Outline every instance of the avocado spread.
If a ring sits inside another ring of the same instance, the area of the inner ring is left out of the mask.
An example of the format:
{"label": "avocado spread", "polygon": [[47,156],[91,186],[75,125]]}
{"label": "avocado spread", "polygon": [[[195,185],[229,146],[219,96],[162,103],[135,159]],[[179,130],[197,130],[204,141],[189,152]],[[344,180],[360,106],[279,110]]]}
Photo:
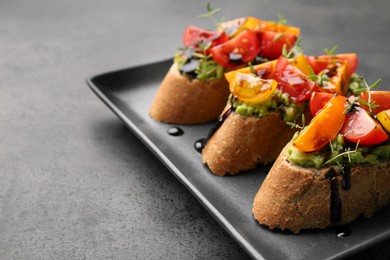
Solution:
{"label": "avocado spread", "polygon": [[202,54],[193,49],[188,48],[182,49],[175,54],[174,61],[177,65],[180,73],[190,79],[209,80],[222,78],[224,75],[224,68],[214,60],[213,60],[211,56],[206,54]]}
{"label": "avocado spread", "polygon": [[298,119],[304,111],[305,107],[305,102],[300,103],[296,103],[292,101],[288,94],[284,93],[277,88],[274,93],[266,100],[258,104],[248,104],[238,100],[230,95],[229,101],[234,109],[236,113],[246,116],[256,116],[261,118],[270,113],[278,111],[282,113],[283,120],[286,122],[291,122]]}
{"label": "avocado spread", "polygon": [[373,165],[377,164],[381,161],[388,160],[390,159],[390,143],[386,143],[382,145],[373,147],[363,146],[357,147],[359,146],[350,147],[345,141],[343,136],[340,134],[333,140],[332,140],[328,146],[318,151],[307,153],[301,151],[295,147],[290,143],[286,151],[287,159],[293,163],[305,167],[312,167],[317,168],[326,167],[330,165],[344,164],[347,163],[354,165],[361,164],[366,164]]}

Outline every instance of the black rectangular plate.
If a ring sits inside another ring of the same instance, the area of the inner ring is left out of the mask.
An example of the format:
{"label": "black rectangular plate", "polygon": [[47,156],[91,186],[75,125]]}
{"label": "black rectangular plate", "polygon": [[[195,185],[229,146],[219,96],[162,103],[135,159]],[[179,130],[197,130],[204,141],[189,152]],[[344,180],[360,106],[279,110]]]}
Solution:
{"label": "black rectangular plate", "polygon": [[252,213],[252,201],[266,175],[268,167],[260,166],[256,169],[235,176],[225,177],[218,177],[212,174],[201,162],[201,154],[194,149],[195,141],[205,137],[213,124],[185,126],[179,126],[185,131],[183,136],[171,136],[167,134],[167,129],[173,126],[153,121],[148,114],[149,108],[161,81],[171,65],[172,59],[159,62],[101,74],[88,78],[87,82],[90,87],[97,95],[145,144],[192,193],[231,236],[255,259],[335,259],[345,257],[390,237],[390,207],[388,206],[379,211],[370,219],[361,218],[350,225],[352,235],[345,238],[338,238],[334,228],[322,230],[304,230],[298,235],[294,235],[290,232],[272,231],[258,224],[254,219]]}

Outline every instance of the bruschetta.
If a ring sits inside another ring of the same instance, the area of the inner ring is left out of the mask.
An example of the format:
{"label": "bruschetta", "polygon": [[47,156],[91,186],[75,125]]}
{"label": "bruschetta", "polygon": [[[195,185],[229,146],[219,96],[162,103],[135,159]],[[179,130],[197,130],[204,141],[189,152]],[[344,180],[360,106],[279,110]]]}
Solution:
{"label": "bruschetta", "polygon": [[[275,161],[283,148],[291,139],[295,131],[287,124],[301,119],[303,114],[308,122],[312,116],[309,112],[308,102],[314,93],[318,93],[316,99],[323,96],[328,100],[335,92],[343,95],[347,94],[351,78],[357,67],[358,61],[356,53],[345,54],[314,56],[305,56],[301,53],[292,59],[288,53],[276,60],[253,67],[233,71],[225,74],[226,79],[230,82],[231,95],[228,103],[231,111],[228,116],[224,116],[223,124],[207,138],[202,154],[202,160],[214,174],[221,176],[228,174],[233,175],[243,171],[253,169],[260,163],[266,164]],[[273,86],[269,87],[265,82],[273,81]]]}
{"label": "bruschetta", "polygon": [[[308,126],[304,127],[285,147],[272,167],[254,198],[253,207],[254,218],[261,224],[271,228],[286,229],[298,234],[303,229],[325,228],[331,226],[348,224],[360,216],[371,217],[373,213],[390,203],[390,144],[389,140],[390,120],[390,112],[388,108],[390,101],[390,92],[381,91],[381,95],[377,95],[372,91],[367,91],[359,95],[363,98],[347,97],[339,95],[332,96],[324,107],[320,108]],[[364,97],[369,97],[368,101],[364,101]]]}
{"label": "bruschetta", "polygon": [[224,76],[225,72],[247,66],[249,62],[253,64],[262,63],[280,56],[284,45],[288,45],[288,50],[296,41],[300,33],[299,28],[278,23],[265,21],[252,17],[245,17],[222,23],[218,23],[218,29],[211,31],[193,26],[187,26],[183,38],[184,47],[175,55],[174,62],[163,80],[149,109],[150,116],[155,120],[166,123],[187,124],[197,124],[215,121],[220,115],[226,104],[229,94],[229,85]]}

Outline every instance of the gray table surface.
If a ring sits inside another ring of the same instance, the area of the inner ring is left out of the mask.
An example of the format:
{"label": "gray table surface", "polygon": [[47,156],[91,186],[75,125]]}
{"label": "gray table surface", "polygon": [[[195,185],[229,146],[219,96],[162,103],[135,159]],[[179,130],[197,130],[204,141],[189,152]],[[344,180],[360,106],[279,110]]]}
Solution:
{"label": "gray table surface", "polygon": [[[171,57],[180,45],[184,27],[189,24],[205,27],[213,25],[210,21],[196,19],[205,9],[206,1],[153,0],[133,1],[118,0],[104,1],[91,0],[71,1],[47,0],[2,0],[0,4],[0,253],[0,259],[239,259],[249,258],[245,251],[239,247],[198,202],[146,147],[114,115],[91,91],[84,82],[87,77],[99,73],[156,61]],[[284,15],[290,23],[302,28],[303,46],[307,54],[317,54],[337,44],[339,52],[358,52],[360,59],[359,71],[371,82],[379,78],[383,79],[382,88],[388,88],[390,76],[387,64],[390,59],[390,16],[390,2],[385,0],[355,1],[266,0],[262,1],[212,1],[213,6],[222,7],[222,14],[228,19],[249,15],[268,20],[275,19],[278,13]],[[390,257],[388,240],[361,252],[355,257],[385,259]]]}

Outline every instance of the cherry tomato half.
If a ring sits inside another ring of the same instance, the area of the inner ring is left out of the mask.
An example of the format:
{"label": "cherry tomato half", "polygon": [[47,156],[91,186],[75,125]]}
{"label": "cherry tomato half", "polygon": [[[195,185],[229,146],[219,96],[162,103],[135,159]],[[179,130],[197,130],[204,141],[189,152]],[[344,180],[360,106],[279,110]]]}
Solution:
{"label": "cherry tomato half", "polygon": [[274,74],[276,62],[278,61],[274,60],[272,61],[271,61],[255,65],[251,68],[247,67],[231,71],[224,74],[226,79],[230,83],[234,80],[237,73],[243,73],[248,74],[252,73],[252,68],[255,71],[256,76],[260,77],[264,79],[272,79]]}
{"label": "cherry tomato half", "polygon": [[304,152],[312,152],[320,149],[329,143],[333,139],[334,139],[340,130],[343,126],[346,117],[344,113],[345,105],[347,98],[343,96],[337,95],[332,97],[322,110],[320,110],[312,120],[309,125],[300,132],[292,144],[299,149]]}
{"label": "cherry tomato half", "polygon": [[328,65],[328,64],[333,62],[336,63],[340,61],[344,62],[348,61],[349,66],[347,75],[350,76],[356,71],[358,64],[358,57],[356,53],[348,53],[346,54],[329,55],[313,56],[308,56],[306,57],[313,70],[315,74],[317,74],[324,70]]}
{"label": "cherry tomato half", "polygon": [[354,143],[358,143],[358,141],[360,145],[375,145],[383,142],[388,139],[388,135],[383,129],[381,125],[377,122],[369,115],[367,111],[357,106],[354,111],[347,114],[344,125],[341,131],[345,138],[347,140]]}
{"label": "cherry tomato half", "polygon": [[318,111],[322,109],[326,104],[334,95],[335,94],[323,92],[313,92],[310,101],[310,111],[313,117],[314,116],[318,113]]}
{"label": "cherry tomato half", "polygon": [[211,48],[210,51],[213,56],[214,60],[220,64],[225,67],[231,68],[235,68],[243,65],[248,63],[255,59],[259,52],[260,46],[260,42],[255,31],[251,30],[245,30],[236,37],[224,43]]}
{"label": "cherry tomato half", "polygon": [[281,56],[278,60],[276,64],[274,77],[278,84],[278,88],[289,95],[293,99],[297,102],[301,102],[310,99],[311,95],[315,88],[315,83],[307,78],[305,74],[296,67],[290,64],[290,62],[285,58]]}
{"label": "cherry tomato half", "polygon": [[[370,91],[371,98],[371,102],[372,100],[376,106],[377,104],[379,107],[371,109],[374,115],[384,110],[390,109],[390,91]],[[368,93],[366,92],[364,92],[360,94],[360,98],[363,100],[368,101]],[[367,110],[368,110],[368,107],[366,106],[362,106]]]}
{"label": "cherry tomato half", "polygon": [[261,103],[271,96],[274,92],[277,86],[276,80],[270,79],[263,79],[252,74],[248,74],[237,72],[234,81],[230,83],[230,90],[233,96],[237,97],[238,99],[247,103],[252,104]]}
{"label": "cherry tomato half", "polygon": [[297,39],[297,36],[289,33],[273,31],[259,31],[260,45],[260,50],[259,55],[264,58],[271,59],[276,59],[282,55],[282,50],[284,45],[286,45],[288,51],[294,45]]}
{"label": "cherry tomato half", "polygon": [[263,31],[282,32],[294,35],[295,36],[300,36],[300,29],[296,27],[278,23],[267,21],[261,20],[254,17],[243,17],[245,18],[240,18],[222,23],[221,26],[227,33],[229,36],[234,37],[243,31],[247,29],[258,31]]}
{"label": "cherry tomato half", "polygon": [[205,43],[212,42],[211,46],[215,46],[220,44],[229,40],[229,37],[223,32],[220,33],[212,31],[204,30],[204,29],[193,26],[187,26],[184,33],[183,37],[183,41],[184,45],[188,47],[197,48],[199,44],[199,43],[203,42]]}
{"label": "cherry tomato half", "polygon": [[390,132],[390,109],[388,109],[383,111],[382,111],[377,114],[376,116],[378,120],[385,129],[389,132]]}
{"label": "cherry tomato half", "polygon": [[349,64],[350,63],[347,62],[343,63],[329,63],[325,70],[324,71],[330,80],[329,81],[325,81],[324,84],[323,89],[332,93],[337,93],[341,95],[347,95],[348,90],[349,80],[350,78],[348,74],[349,69]]}

